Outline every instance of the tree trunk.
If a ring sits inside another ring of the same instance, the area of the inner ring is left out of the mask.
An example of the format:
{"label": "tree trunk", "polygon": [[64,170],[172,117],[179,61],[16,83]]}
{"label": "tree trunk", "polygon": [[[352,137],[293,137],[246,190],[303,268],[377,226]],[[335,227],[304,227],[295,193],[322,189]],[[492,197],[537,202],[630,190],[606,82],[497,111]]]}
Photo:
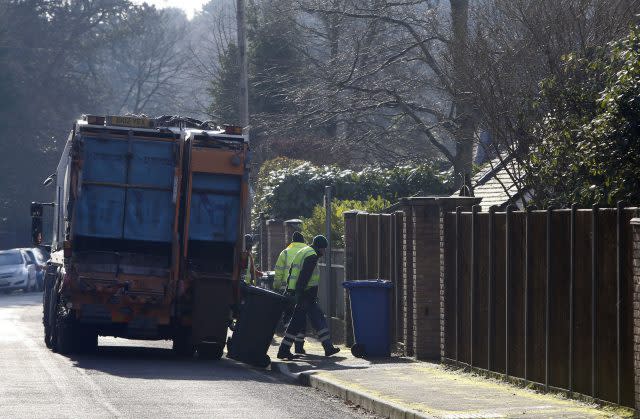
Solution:
{"label": "tree trunk", "polygon": [[453,68],[453,102],[456,113],[455,118],[458,128],[455,133],[456,141],[456,153],[454,163],[454,169],[457,183],[461,186],[465,178],[470,180],[472,171],[474,137],[476,124],[473,112],[473,107],[468,87],[466,81],[466,77],[468,34],[468,14],[469,4],[468,0],[450,0],[451,10],[452,34],[451,52]]}

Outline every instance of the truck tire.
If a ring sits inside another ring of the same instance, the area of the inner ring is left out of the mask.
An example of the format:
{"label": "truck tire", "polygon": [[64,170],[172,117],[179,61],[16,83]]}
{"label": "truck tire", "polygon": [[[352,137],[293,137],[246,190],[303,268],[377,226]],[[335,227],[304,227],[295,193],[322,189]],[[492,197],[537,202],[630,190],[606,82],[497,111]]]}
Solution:
{"label": "truck tire", "polygon": [[55,278],[49,282],[48,297],[48,306],[47,325],[49,334],[47,346],[55,352],[57,352],[57,313],[58,297],[55,286],[56,282],[55,283]]}
{"label": "truck tire", "polygon": [[175,354],[181,357],[193,357],[195,350],[195,348],[191,340],[191,328],[180,327],[176,333],[173,338],[173,344],[172,348]]}
{"label": "truck tire", "polygon": [[65,355],[73,354],[75,351],[75,325],[69,315],[58,313],[56,324],[56,348],[58,353]]}
{"label": "truck tire", "polygon": [[50,294],[49,296],[50,291],[47,285],[46,280],[43,295],[43,318],[44,338],[44,342],[47,347],[51,349],[52,346],[50,341],[51,339],[51,329],[49,323],[49,310]]}
{"label": "truck tire", "polygon": [[216,343],[210,342],[200,343],[197,348],[198,355],[198,359],[205,360],[218,360],[222,357],[224,350],[224,345]]}

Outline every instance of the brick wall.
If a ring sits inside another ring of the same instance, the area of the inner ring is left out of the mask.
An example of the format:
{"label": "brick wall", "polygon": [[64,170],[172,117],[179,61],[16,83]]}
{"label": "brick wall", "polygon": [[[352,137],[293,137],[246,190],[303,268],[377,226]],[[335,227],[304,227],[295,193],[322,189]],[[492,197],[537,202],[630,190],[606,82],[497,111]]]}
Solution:
{"label": "brick wall", "polygon": [[413,334],[414,356],[419,359],[439,359],[440,353],[440,290],[439,269],[440,265],[439,234],[439,210],[434,198],[427,201],[415,202],[412,206],[413,272]]}
{"label": "brick wall", "polygon": [[274,270],[275,264],[280,253],[285,248],[284,226],[282,221],[280,220],[271,219],[266,222],[268,255],[267,264],[267,270]]}
{"label": "brick wall", "polygon": [[633,288],[634,290],[633,297],[634,347],[634,372],[635,394],[635,407],[636,411],[640,411],[640,218],[633,218],[631,224],[633,239]]}
{"label": "brick wall", "polygon": [[[300,231],[302,227],[302,221],[299,219],[291,219],[284,222],[284,235],[285,245],[288,245],[291,241],[294,231]],[[313,237],[305,237],[306,243],[311,243]]]}

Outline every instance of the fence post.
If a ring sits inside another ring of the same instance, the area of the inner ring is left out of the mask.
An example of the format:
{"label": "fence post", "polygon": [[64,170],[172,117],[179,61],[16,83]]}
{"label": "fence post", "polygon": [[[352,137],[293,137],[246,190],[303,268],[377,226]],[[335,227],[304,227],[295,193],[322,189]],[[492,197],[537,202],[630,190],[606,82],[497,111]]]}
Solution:
{"label": "fence post", "polygon": [[549,207],[547,210],[547,215],[546,219],[547,223],[546,228],[546,274],[545,309],[545,391],[549,392],[549,374],[550,336],[550,303],[551,295],[550,295],[552,275],[552,256],[551,252],[552,246],[552,232],[553,234],[552,226],[553,208]]}
{"label": "fence post", "polygon": [[597,377],[596,368],[596,349],[597,315],[596,311],[597,307],[597,292],[598,270],[598,256],[599,244],[598,237],[599,233],[598,224],[598,213],[599,209],[598,205],[593,205],[592,210],[592,267],[591,290],[591,301],[592,305],[591,310],[592,317],[591,328],[591,390],[591,396],[595,398],[597,390],[597,385],[596,381]]}
{"label": "fence post", "polygon": [[460,252],[460,223],[461,207],[457,206],[455,214],[455,283],[454,287],[455,303],[455,360],[458,365],[459,363],[459,329],[460,331],[459,322],[459,294],[460,272],[461,257]]}
{"label": "fence post", "polygon": [[326,307],[330,313],[326,313],[329,317],[334,317],[334,311],[335,299],[334,292],[335,294],[332,271],[332,248],[331,225],[332,211],[331,207],[332,195],[332,186],[325,186],[325,193],[324,201],[325,207],[325,234],[328,244],[325,257],[326,270],[327,296],[327,303]]}
{"label": "fence post", "polygon": [[623,239],[624,201],[618,201],[616,208],[616,257],[617,261],[616,266],[616,299],[617,303],[616,308],[616,346],[617,350],[616,355],[616,367],[617,403],[621,405],[622,399],[621,393],[622,389],[622,330],[621,321],[622,315],[622,310],[624,303],[623,299],[622,284],[624,269],[624,253],[622,249]]}
{"label": "fence post", "polygon": [[470,307],[469,311],[470,331],[469,345],[470,349],[470,358],[469,363],[472,368],[473,366],[473,357],[474,335],[474,296],[475,289],[478,278],[477,259],[478,221],[477,216],[480,206],[475,204],[472,208],[471,248],[471,271],[469,301]]}
{"label": "fence post", "polygon": [[[343,213],[345,226],[345,258],[344,262],[345,270],[345,281],[352,281],[356,279],[356,253],[358,252],[357,239],[357,217],[358,211],[347,211]],[[344,333],[345,343],[348,347],[353,345],[353,332],[349,297],[347,292],[344,292],[344,322],[345,328]]]}
{"label": "fence post", "polygon": [[573,366],[574,336],[574,315],[575,283],[576,269],[575,265],[576,245],[576,226],[577,204],[573,203],[571,206],[570,231],[570,266],[569,313],[569,392],[570,396],[573,396]]}
{"label": "fence post", "polygon": [[634,406],[636,411],[640,410],[640,218],[635,218],[631,220],[633,248],[633,303],[634,307],[633,312],[633,340],[634,378]]}
{"label": "fence post", "polygon": [[259,236],[260,234],[259,243],[260,269],[266,271],[268,263],[268,248],[266,232],[266,218],[264,212],[259,212]]}
{"label": "fence post", "polygon": [[514,205],[508,205],[506,209],[506,225],[505,232],[506,236],[505,241],[506,264],[505,281],[505,376],[509,378],[509,328],[510,324],[509,320],[510,314],[509,312],[510,308],[509,299],[510,293],[512,266],[512,254],[511,250],[512,240],[511,236],[512,232],[513,214]]}
{"label": "fence post", "polygon": [[487,370],[492,370],[492,344],[494,340],[494,329],[493,325],[495,317],[495,311],[493,299],[495,291],[495,274],[496,270],[495,263],[496,259],[495,248],[495,217],[496,207],[492,205],[489,209],[489,273],[488,296],[488,314],[487,365]]}
{"label": "fence post", "polygon": [[527,206],[525,214],[525,266],[524,289],[524,334],[523,332],[524,340],[524,380],[528,380],[528,346],[529,324],[529,285],[531,281],[531,260],[530,262],[532,245],[531,232],[531,218],[532,208]]}

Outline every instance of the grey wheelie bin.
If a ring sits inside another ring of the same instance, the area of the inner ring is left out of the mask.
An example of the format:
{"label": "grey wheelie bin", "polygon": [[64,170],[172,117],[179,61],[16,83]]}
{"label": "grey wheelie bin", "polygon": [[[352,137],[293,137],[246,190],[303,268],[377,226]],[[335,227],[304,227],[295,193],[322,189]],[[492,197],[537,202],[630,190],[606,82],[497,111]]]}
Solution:
{"label": "grey wheelie bin", "polygon": [[227,341],[227,347],[228,357],[248,364],[260,367],[267,367],[271,361],[267,353],[275,332],[276,327],[285,309],[290,302],[288,298],[266,289],[246,285],[243,289],[243,300],[233,334]]}

